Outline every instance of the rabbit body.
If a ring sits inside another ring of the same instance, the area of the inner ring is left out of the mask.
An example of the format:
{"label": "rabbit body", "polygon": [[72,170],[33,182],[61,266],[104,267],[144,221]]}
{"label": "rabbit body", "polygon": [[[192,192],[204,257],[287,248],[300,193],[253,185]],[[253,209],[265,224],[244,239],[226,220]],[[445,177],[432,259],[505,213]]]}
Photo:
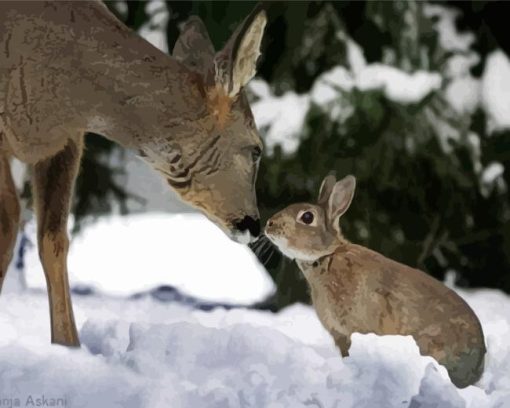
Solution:
{"label": "rabbit body", "polygon": [[485,350],[482,328],[475,314],[460,296],[427,274],[389,259],[378,253],[358,245],[344,242],[334,253],[315,262],[297,261],[309,284],[313,304],[321,322],[333,337],[343,356],[348,356],[351,333],[374,333],[380,335],[411,335],[415,339],[422,355],[429,355],[446,367],[453,382],[459,387],[464,387],[477,381],[483,373]]}
{"label": "rabbit body", "polygon": [[389,259],[374,251],[347,241],[340,232],[339,219],[348,209],[354,193],[355,179],[351,175],[338,182],[330,176],[324,180],[317,205],[304,203],[291,205],[273,216],[266,225],[265,231],[268,238],[286,255],[296,260],[309,285],[313,304],[320,321],[333,337],[343,357],[348,355],[351,334],[355,332],[383,335],[411,335],[416,342],[422,355],[429,355],[446,367],[453,383],[461,388],[472,384],[479,380],[483,372],[486,349],[481,324],[473,311],[461,297],[434,278],[418,270]]}

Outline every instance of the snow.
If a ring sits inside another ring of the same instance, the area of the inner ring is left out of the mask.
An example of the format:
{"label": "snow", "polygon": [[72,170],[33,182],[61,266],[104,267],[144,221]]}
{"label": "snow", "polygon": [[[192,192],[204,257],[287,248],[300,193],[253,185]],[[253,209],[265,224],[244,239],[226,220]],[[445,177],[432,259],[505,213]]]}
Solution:
{"label": "snow", "polygon": [[481,101],[481,81],[473,77],[470,70],[478,63],[480,58],[478,54],[466,51],[461,54],[456,54],[449,58],[446,64],[444,75],[447,84],[444,93],[446,100],[449,104],[458,114],[465,115],[472,115],[480,105]]}
{"label": "snow", "polygon": [[324,109],[328,109],[333,119],[342,122],[346,120],[353,112],[353,108],[347,101],[342,99],[342,93],[350,93],[354,88],[362,92],[381,90],[386,98],[400,104],[407,104],[418,103],[430,93],[439,89],[442,81],[440,74],[423,71],[419,71],[409,74],[397,68],[387,65],[374,63],[366,66],[361,62],[362,54],[353,52],[353,65],[358,72],[352,72],[341,66],[335,67],[319,76],[312,87],[310,94],[299,95],[292,91],[288,91],[281,96],[274,96],[271,92],[268,85],[259,80],[250,86],[250,90],[258,99],[251,105],[256,124],[263,136],[268,151],[271,155],[276,145],[280,145],[284,154],[290,155],[295,152],[298,148],[306,117],[312,103]]}
{"label": "snow", "polygon": [[126,18],[128,13],[128,8],[127,1],[125,0],[115,0],[111,2],[111,4],[115,10],[117,12],[124,18]]}
{"label": "snow", "polygon": [[479,63],[480,59],[479,55],[473,52],[468,53],[455,54],[449,58],[446,63],[445,76],[451,78],[460,77],[470,75],[470,71],[472,67]]}
{"label": "snow", "polygon": [[480,82],[469,75],[464,77],[454,79],[446,88],[445,92],[445,96],[450,106],[452,106],[457,113],[472,115],[479,105],[480,97]]}
{"label": "snow", "polygon": [[480,178],[480,185],[482,196],[483,194],[486,198],[495,187],[499,190],[502,191],[507,188],[504,180],[502,177],[505,169],[503,165],[499,162],[490,162],[487,166],[482,172]]}
{"label": "snow", "polygon": [[315,82],[311,92],[311,96],[314,103],[318,105],[324,105],[338,100],[340,92],[351,92],[354,85],[354,80],[350,72],[344,67],[339,66],[331,69],[320,76]]}
{"label": "snow", "polygon": [[255,78],[249,82],[249,91],[256,96],[256,97],[261,99],[266,98],[270,98],[271,96],[271,90],[269,84],[265,81],[261,79],[257,78]]}
{"label": "snow", "polygon": [[[470,71],[480,61],[480,57],[472,48],[475,38],[472,32],[459,32],[455,24],[460,13],[453,9],[439,5],[424,4],[425,15],[436,19],[435,28],[438,34],[441,48],[452,53],[440,72],[420,70],[408,72],[387,64],[379,63],[367,64],[362,48],[351,39],[344,36],[340,39],[345,41],[347,49],[347,60],[345,66],[337,66],[321,74],[315,81],[309,93],[299,95],[289,91],[281,96],[274,96],[268,84],[258,80],[249,87],[257,99],[252,105],[256,122],[268,146],[268,150],[271,155],[275,145],[281,145],[284,153],[290,155],[296,151],[306,123],[306,116],[312,104],[328,113],[331,119],[341,124],[346,122],[356,109],[349,95],[355,90],[361,92],[381,91],[386,99],[402,105],[418,103],[433,92],[440,92],[454,112],[464,117],[470,116],[481,106],[489,116],[488,131],[510,128],[510,59],[500,50],[493,52],[487,60],[482,80],[473,77]],[[451,152],[451,140],[460,140],[461,134],[458,128],[443,121],[436,123],[437,117],[430,116],[444,152]]]}
{"label": "snow", "polygon": [[500,177],[503,173],[504,171],[504,167],[501,163],[497,162],[491,162],[484,170],[483,174],[482,175],[482,182],[487,184],[491,184],[495,182],[496,178]]}
{"label": "snow", "polygon": [[238,407],[394,407],[398,406],[464,408],[503,407],[510,402],[510,298],[496,290],[458,291],[476,312],[483,326],[488,350],[485,374],[477,385],[459,390],[449,380],[446,370],[430,357],[421,356],[411,336],[382,336],[354,333],[349,357],[342,359],[310,306],[295,304],[275,313],[239,308],[227,309],[220,306],[206,312],[175,301],[161,301],[147,292],[134,296],[121,296],[164,283],[172,284],[188,292],[207,299],[247,302],[267,296],[274,289],[266,273],[246,248],[229,240],[219,229],[200,215],[145,214],[122,218],[117,216],[101,220],[72,242],[69,262],[72,283],[92,284],[103,290],[86,296],[73,294],[73,306],[82,345],[78,350],[50,344],[50,326],[47,295],[37,282],[43,275],[34,259],[37,249],[32,247],[27,262],[30,290],[2,293],[0,306],[0,406],[29,406],[28,400],[64,401],[66,406],[151,408]]}
{"label": "snow", "polygon": [[[380,63],[367,64],[361,47],[351,39],[346,39],[347,51],[347,57],[350,68],[350,81],[346,74],[335,68],[329,73],[324,74],[331,76],[332,72],[336,72],[336,82],[339,87],[344,90],[350,90],[354,87],[360,91],[382,90],[385,96],[389,100],[402,104],[418,103],[430,93],[440,89],[442,81],[440,74],[422,70],[418,70],[412,73],[408,73],[396,67]],[[319,80],[325,77],[323,74]]]}
{"label": "snow", "polygon": [[258,94],[263,97],[251,105],[252,110],[257,127],[264,133],[264,139],[267,150],[271,154],[275,146],[279,144],[285,154],[291,154],[296,151],[300,141],[299,137],[303,128],[306,115],[310,105],[310,101],[308,95],[299,95],[293,92],[288,92],[279,97],[264,92],[264,87],[256,82],[253,89],[255,94]]}
{"label": "snow", "polygon": [[402,104],[417,103],[432,92],[441,88],[442,77],[437,73],[418,70],[410,74],[396,67],[379,63],[367,64],[361,48],[353,40],[347,40],[347,53],[350,70],[340,66],[335,67],[319,76],[312,89],[312,100],[319,105],[328,103],[338,98],[339,91],[350,92],[355,88],[363,92],[377,90],[381,90],[387,99]]}
{"label": "snow", "polygon": [[[203,215],[194,213],[180,214],[148,213],[99,219],[96,223],[89,226],[72,241],[68,261],[71,286],[92,286],[107,294],[118,295],[127,295],[151,289],[161,285],[170,285],[189,295],[208,301],[248,304],[263,300],[274,292],[274,283],[252,252],[245,246],[235,243]],[[30,288],[45,288],[45,278],[39,261],[34,221],[27,226],[27,233],[34,246],[26,252],[27,283]]]}
{"label": "snow", "polygon": [[275,408],[308,406],[321,407],[416,407],[467,408],[506,407],[510,401],[510,348],[506,339],[510,334],[510,299],[500,292],[492,290],[459,291],[480,317],[486,335],[488,350],[486,372],[479,384],[460,390],[449,382],[446,370],[429,357],[420,356],[415,342],[409,337],[353,334],[349,357],[342,359],[310,307],[298,304],[289,307],[276,314],[243,309],[216,309],[210,312],[197,311],[175,303],[161,303],[149,297],[128,299],[93,296],[74,296],[74,307],[82,344],[82,349],[74,350],[49,345],[49,322],[46,295],[35,291],[3,295],[0,299],[0,398],[19,400],[22,407],[29,396],[66,399],[67,406],[94,407],[271,407]]}
{"label": "snow", "polygon": [[[353,86],[361,91],[382,90],[387,99],[402,104],[418,103],[425,97],[432,92],[440,89],[442,80],[440,75],[437,73],[418,70],[410,74],[396,67],[380,63],[367,64],[362,50],[360,46],[352,40],[347,39],[347,56],[353,79],[353,85],[344,87],[344,89],[349,89]],[[349,84],[344,79],[344,83]]]}
{"label": "snow", "polygon": [[492,53],[488,56],[484,72],[482,78],[482,101],[486,111],[491,119],[491,125],[492,129],[508,129],[510,126],[510,60],[502,51],[498,50]]}
{"label": "snow", "polygon": [[11,172],[15,186],[18,191],[22,191],[23,185],[25,181],[28,177],[27,172],[28,174],[28,166],[22,162],[15,158],[11,159]]}
{"label": "snow", "polygon": [[162,51],[168,54],[169,50],[166,35],[166,29],[169,18],[169,13],[166,5],[163,0],[150,0],[146,3],[145,10],[149,17],[148,21],[142,25],[138,31],[140,35],[153,45]]}
{"label": "snow", "polygon": [[350,70],[352,72],[356,75],[363,71],[367,65],[365,57],[362,49],[356,42],[352,40],[347,38],[346,40],[347,52],[347,58]]}
{"label": "snow", "polygon": [[481,156],[481,143],[480,136],[472,131],[467,134],[467,146],[469,149],[474,168],[474,171],[478,174],[482,171]]}
{"label": "snow", "polygon": [[469,32],[462,33],[457,30],[456,21],[460,14],[458,10],[440,5],[432,4],[424,4],[423,10],[425,15],[430,18],[436,18],[437,20],[435,27],[439,35],[439,44],[444,50],[451,51],[467,51],[475,41],[475,37],[473,33]]}
{"label": "snow", "polygon": [[[280,145],[284,154],[291,155],[297,150],[305,123],[306,116],[312,104],[328,112],[332,119],[342,124],[351,116],[355,108],[346,96],[355,89],[360,92],[381,91],[387,99],[403,105],[418,103],[431,93],[440,89],[442,85],[442,77],[439,73],[420,70],[410,73],[395,67],[379,63],[367,64],[361,47],[350,39],[346,39],[349,69],[343,66],[337,66],[321,74],[315,81],[309,93],[299,95],[291,90],[280,96],[273,95],[268,84],[259,79],[251,82],[248,89],[258,99],[251,104],[256,124],[263,136],[268,151],[271,155],[276,145]],[[466,90],[450,89],[456,96],[461,92],[473,92],[472,87]],[[463,105],[471,106],[465,100]]]}
{"label": "snow", "polygon": [[360,72],[356,79],[356,87],[362,91],[366,91],[378,89],[382,90],[387,99],[403,104],[417,103],[432,92],[439,89],[441,85],[441,76],[437,73],[430,72],[419,70],[409,74],[397,68],[381,64],[375,63],[368,66]]}

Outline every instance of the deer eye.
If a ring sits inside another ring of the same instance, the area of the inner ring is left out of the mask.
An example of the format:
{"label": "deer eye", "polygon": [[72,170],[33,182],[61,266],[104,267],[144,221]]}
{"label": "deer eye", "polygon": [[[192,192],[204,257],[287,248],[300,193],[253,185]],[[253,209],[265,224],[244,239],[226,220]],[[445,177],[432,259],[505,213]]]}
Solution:
{"label": "deer eye", "polygon": [[251,152],[252,160],[255,162],[257,162],[261,156],[262,152],[262,149],[258,146],[254,146],[256,147],[253,147]]}
{"label": "deer eye", "polygon": [[308,211],[305,211],[300,217],[301,220],[304,224],[309,225],[313,223],[314,219],[314,215],[312,212]]}

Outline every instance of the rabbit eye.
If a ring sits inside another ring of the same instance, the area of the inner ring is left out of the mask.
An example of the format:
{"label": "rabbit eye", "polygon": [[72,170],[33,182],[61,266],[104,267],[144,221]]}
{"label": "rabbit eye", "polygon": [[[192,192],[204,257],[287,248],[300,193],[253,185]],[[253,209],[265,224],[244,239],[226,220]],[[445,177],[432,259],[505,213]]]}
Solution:
{"label": "rabbit eye", "polygon": [[311,224],[314,220],[314,216],[312,212],[308,211],[306,211],[300,217],[303,222],[303,223],[308,225]]}

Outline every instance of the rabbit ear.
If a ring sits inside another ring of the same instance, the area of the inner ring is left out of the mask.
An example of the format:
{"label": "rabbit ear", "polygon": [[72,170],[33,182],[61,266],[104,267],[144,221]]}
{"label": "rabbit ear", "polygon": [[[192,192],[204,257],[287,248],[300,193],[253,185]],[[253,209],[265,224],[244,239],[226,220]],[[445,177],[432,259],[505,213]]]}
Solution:
{"label": "rabbit ear", "polygon": [[334,185],[332,193],[329,197],[328,206],[328,218],[334,229],[340,232],[339,221],[339,217],[345,213],[351,204],[354,194],[356,184],[356,180],[354,176],[348,175]]}
{"label": "rabbit ear", "polygon": [[318,198],[318,204],[322,206],[323,205],[327,203],[332,191],[335,184],[336,180],[335,176],[331,175],[327,175],[324,179],[321,185]]}

